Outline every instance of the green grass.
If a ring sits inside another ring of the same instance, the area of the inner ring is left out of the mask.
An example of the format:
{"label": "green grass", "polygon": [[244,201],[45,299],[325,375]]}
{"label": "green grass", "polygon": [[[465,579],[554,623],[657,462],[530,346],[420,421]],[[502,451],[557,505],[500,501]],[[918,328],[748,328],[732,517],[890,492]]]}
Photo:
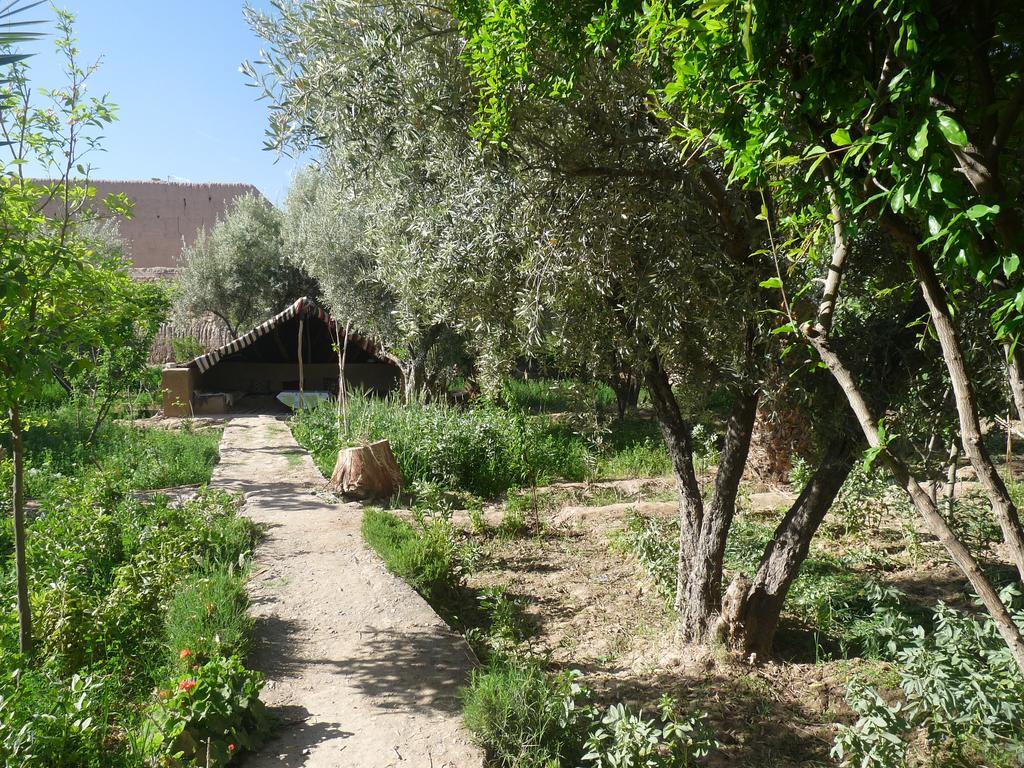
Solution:
{"label": "green grass", "polygon": [[254,620],[248,615],[249,603],[244,584],[235,567],[222,564],[191,574],[181,583],[168,604],[165,617],[165,629],[167,645],[172,661],[181,657],[181,652],[187,650],[191,658],[199,660],[235,656],[245,658],[248,653]]}
{"label": "green grass", "polygon": [[446,520],[439,518],[415,527],[410,523],[384,510],[369,508],[364,511],[361,529],[364,540],[381,558],[388,569],[408,583],[450,620],[454,619],[461,604],[460,588],[462,583],[463,556],[450,524]]}
{"label": "green grass", "polygon": [[555,413],[559,412],[596,410],[600,412],[608,412],[616,408],[616,400],[614,392],[608,384],[592,382],[582,382],[570,379],[528,378],[508,377],[502,382],[501,395],[503,402],[511,408],[535,412]]}
{"label": "green grass", "polygon": [[564,422],[489,405],[461,408],[440,404],[401,404],[388,400],[357,396],[350,398],[349,426],[343,433],[338,431],[336,407],[328,402],[296,414],[291,424],[297,440],[311,452],[322,474],[331,475],[340,448],[378,439],[389,439],[408,488],[418,483],[430,483],[492,499],[511,489],[556,481],[662,475],[669,469],[668,458],[656,426],[652,422],[638,419],[617,422],[595,437],[585,437]]}
{"label": "green grass", "polygon": [[78,414],[73,405],[66,403],[34,410],[30,415],[35,423],[25,436],[27,492],[30,497],[42,498],[54,484],[66,478],[98,474],[120,479],[134,491],[207,483],[219,458],[218,448],[221,432],[217,429],[196,430],[188,427],[177,431],[139,428],[107,421],[100,429],[91,444],[86,443],[92,424],[90,414]]}

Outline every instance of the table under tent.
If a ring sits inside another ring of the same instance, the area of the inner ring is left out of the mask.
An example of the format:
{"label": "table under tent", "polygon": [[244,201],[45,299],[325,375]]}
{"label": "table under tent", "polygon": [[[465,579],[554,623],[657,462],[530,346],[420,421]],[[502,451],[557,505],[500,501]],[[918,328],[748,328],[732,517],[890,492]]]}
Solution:
{"label": "table under tent", "polygon": [[340,350],[344,356],[344,372],[347,391],[359,389],[382,395],[395,390],[400,382],[400,371],[395,361],[370,341],[351,331],[345,340],[345,333],[316,302],[304,297],[244,335],[187,363],[167,366],[162,372],[163,412],[165,417],[283,410],[324,397],[336,396],[339,388]]}

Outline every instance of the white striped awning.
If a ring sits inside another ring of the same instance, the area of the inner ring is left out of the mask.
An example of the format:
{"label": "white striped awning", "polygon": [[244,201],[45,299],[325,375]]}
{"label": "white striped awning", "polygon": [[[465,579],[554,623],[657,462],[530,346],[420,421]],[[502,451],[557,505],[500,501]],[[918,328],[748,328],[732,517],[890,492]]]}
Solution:
{"label": "white striped awning", "polygon": [[301,313],[308,317],[314,317],[320,319],[330,327],[332,321],[329,315],[312,300],[303,296],[286,309],[242,336],[210,352],[195,358],[190,364],[198,367],[200,372],[205,372],[215,365],[223,358],[248,347],[260,338],[278,326],[296,317]]}

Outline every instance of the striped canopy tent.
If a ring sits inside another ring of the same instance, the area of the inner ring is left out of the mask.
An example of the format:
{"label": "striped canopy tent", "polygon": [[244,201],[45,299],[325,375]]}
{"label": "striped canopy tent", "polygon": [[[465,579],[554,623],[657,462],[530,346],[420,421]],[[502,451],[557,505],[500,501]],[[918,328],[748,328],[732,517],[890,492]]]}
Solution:
{"label": "striped canopy tent", "polygon": [[274,398],[285,392],[299,390],[337,393],[339,386],[339,350],[344,350],[346,383],[348,387],[386,394],[397,386],[400,374],[396,361],[369,339],[350,331],[346,341],[343,329],[314,300],[304,297],[243,335],[180,366],[166,368],[164,372],[164,415],[183,415],[226,411],[247,396],[251,405],[254,396]]}
{"label": "striped canopy tent", "polygon": [[327,326],[330,333],[334,324],[328,313],[315,302],[307,297],[301,297],[287,308],[242,336],[210,352],[195,358],[190,364],[196,366],[200,372],[206,372],[224,358],[247,348],[273,330],[298,317],[317,319]]}

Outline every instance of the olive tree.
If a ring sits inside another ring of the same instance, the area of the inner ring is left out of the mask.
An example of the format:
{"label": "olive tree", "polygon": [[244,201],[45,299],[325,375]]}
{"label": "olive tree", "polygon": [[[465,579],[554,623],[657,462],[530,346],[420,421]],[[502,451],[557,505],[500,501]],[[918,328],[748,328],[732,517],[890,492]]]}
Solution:
{"label": "olive tree", "polygon": [[[648,106],[649,83],[642,69],[587,62],[553,100],[527,90],[503,95],[500,137],[481,146],[470,139],[476,103],[462,55],[467,46],[455,20],[440,9],[352,2],[283,4],[275,17],[252,15],[253,24],[272,48],[249,72],[274,101],[271,128],[277,146],[319,147],[342,185],[335,211],[361,209],[357,225],[345,224],[367,246],[371,271],[396,300],[393,318],[421,330],[440,317],[462,329],[507,332],[503,338],[562,350],[565,361],[598,360],[610,353],[642,372],[669,451],[680,495],[681,535],[677,600],[683,637],[703,641],[714,635],[722,602],[722,559],[773,342],[765,312],[779,307],[760,285],[768,234],[750,197],[730,189],[721,163],[682,159]],[[750,602],[760,607],[761,619],[749,647],[769,647],[785,592],[806,555],[809,542],[852,464],[856,440],[838,440],[780,527],[757,573],[762,588]],[[678,382],[690,392],[721,391],[731,403],[713,497],[705,504],[695,470],[691,413],[684,412],[672,387]],[[826,399],[836,393],[820,383]]]}
{"label": "olive tree", "polygon": [[[760,218],[772,235],[767,249],[749,249],[750,258],[762,262],[765,250],[772,257],[763,271],[765,287],[781,291],[782,332],[798,332],[840,385],[870,449],[869,457],[886,465],[981,598],[1018,663],[1024,668],[1024,643],[999,596],[927,492],[912,457],[925,452],[880,419],[886,411],[867,391],[878,378],[842,351],[853,314],[879,315],[895,295],[903,299],[908,320],[926,314],[936,342],[922,341],[932,360],[944,369],[960,445],[979,475],[1011,558],[1024,575],[1024,543],[1018,513],[981,440],[977,392],[986,375],[965,352],[970,342],[961,306],[986,305],[993,324],[987,342],[1007,347],[1011,384],[1021,381],[1016,339],[1021,328],[1020,199],[1021,26],[1014,4],[874,3],[855,0],[843,3],[718,3],[660,2],[602,6],[459,3],[460,13],[473,34],[469,57],[477,69],[486,131],[507,123],[509,97],[527,88],[553,94],[571,87],[577,63],[591,55],[618,62],[636,57],[648,65],[655,98],[651,111],[693,162],[722,162],[732,183],[760,201]],[[848,276],[861,253],[882,243],[872,256],[859,258],[876,290],[851,306]]]}
{"label": "olive tree", "polygon": [[212,314],[220,319],[234,338],[303,296],[315,297],[319,294],[317,282],[285,256],[282,229],[282,213],[257,193],[248,193],[233,200],[224,215],[207,231],[201,231],[194,243],[184,249],[177,285],[178,293],[174,308],[175,315],[183,320]]}
{"label": "olive tree", "polygon": [[[504,176],[488,165],[467,132],[472,113],[467,78],[451,78],[462,70],[445,17],[432,10],[398,3],[283,3],[274,17],[248,12],[253,27],[270,45],[262,60],[245,68],[275,105],[271,120],[274,146],[285,149],[318,149],[318,168],[299,177],[288,199],[286,233],[289,252],[321,282],[333,315],[376,337],[402,364],[407,398],[421,391],[429,376],[426,366],[440,348],[471,348],[508,317],[510,306],[490,264],[509,250],[506,221],[514,214]],[[338,12],[345,14],[346,23],[336,24]]]}

